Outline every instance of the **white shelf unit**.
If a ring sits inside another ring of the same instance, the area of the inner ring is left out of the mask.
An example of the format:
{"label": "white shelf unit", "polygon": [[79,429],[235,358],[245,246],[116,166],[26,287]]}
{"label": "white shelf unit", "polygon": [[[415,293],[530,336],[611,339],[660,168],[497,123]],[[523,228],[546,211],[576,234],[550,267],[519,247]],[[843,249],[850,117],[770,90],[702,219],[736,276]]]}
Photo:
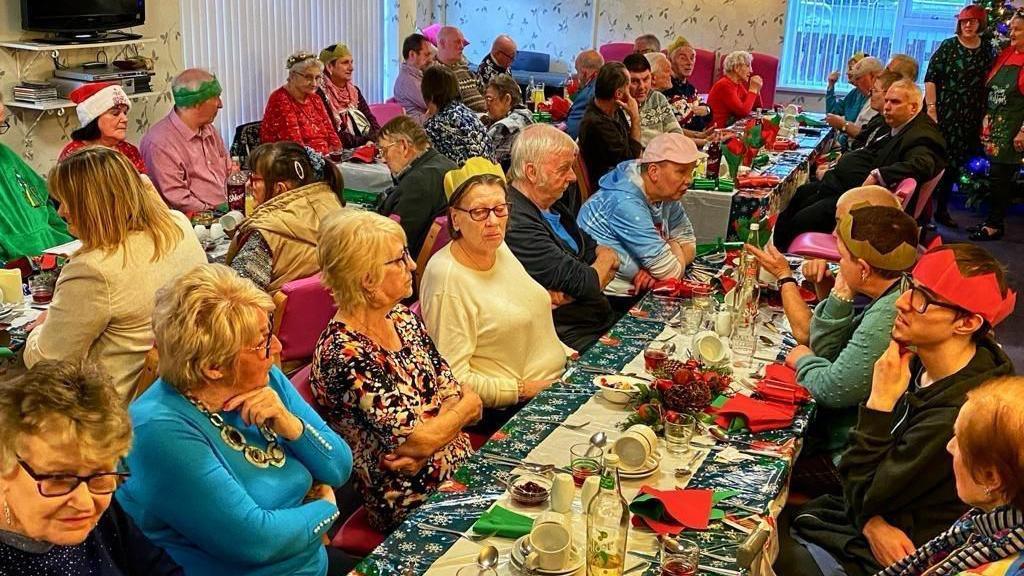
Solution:
{"label": "white shelf unit", "polygon": [[[93,43],[71,44],[53,44],[24,40],[0,41],[0,48],[11,53],[15,60],[17,69],[17,78],[20,83],[28,71],[42,55],[47,54],[56,65],[62,54],[66,52],[96,50],[102,50],[108,48],[118,48],[125,49],[129,47],[154,42],[156,38],[141,38],[137,39]],[[32,103],[20,101],[10,98],[5,98],[5,106],[14,111],[21,111],[21,114],[35,113],[35,118],[26,123],[27,127],[24,133],[25,144],[31,144],[31,135],[43,117],[52,116],[62,117],[66,110],[76,105],[67,99],[61,99],[39,103]],[[130,95],[131,99],[144,99],[161,94],[158,90]]]}

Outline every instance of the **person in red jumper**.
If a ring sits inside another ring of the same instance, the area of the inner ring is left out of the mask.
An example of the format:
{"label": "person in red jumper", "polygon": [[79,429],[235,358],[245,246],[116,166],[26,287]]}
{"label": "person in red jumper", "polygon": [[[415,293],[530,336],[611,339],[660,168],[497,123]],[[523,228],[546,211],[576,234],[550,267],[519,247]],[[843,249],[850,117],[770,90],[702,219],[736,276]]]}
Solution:
{"label": "person in red jumper", "polygon": [[706,102],[713,112],[713,123],[716,128],[726,128],[737,120],[750,114],[759,99],[759,92],[764,81],[759,75],[751,75],[753,56],[746,51],[735,51],[726,56],[723,63],[723,75],[713,86]]}
{"label": "person in red jumper", "polygon": [[146,167],[138,148],[126,141],[128,121],[128,113],[131,108],[131,101],[120,85],[112,83],[91,83],[78,88],[69,94],[69,99],[77,104],[76,111],[81,127],[71,132],[72,140],[61,151],[58,160],[62,161],[75,151],[85,147],[97,145],[115,149],[126,156],[140,174],[146,174]]}
{"label": "person in red jumper", "polygon": [[343,144],[334,129],[323,100],[316,94],[317,82],[323,72],[323,64],[311,53],[300,51],[289,57],[286,66],[289,72],[286,84],[271,93],[264,114],[260,129],[260,138],[263,143],[282,141],[293,141],[311,148],[324,155],[340,150]]}

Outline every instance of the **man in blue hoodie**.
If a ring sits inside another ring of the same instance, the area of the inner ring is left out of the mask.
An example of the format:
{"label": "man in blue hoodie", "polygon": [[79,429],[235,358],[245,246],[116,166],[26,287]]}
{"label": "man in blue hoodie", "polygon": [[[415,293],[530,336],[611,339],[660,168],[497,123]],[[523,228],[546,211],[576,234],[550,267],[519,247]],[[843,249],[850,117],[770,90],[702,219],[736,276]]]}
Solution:
{"label": "man in blue hoodie", "polygon": [[685,267],[695,258],[696,242],[690,219],[679,201],[691,183],[696,162],[703,156],[691,139],[681,134],[671,133],[655,136],[639,159],[622,162],[599,180],[600,190],[582,206],[577,220],[580,226],[600,244],[614,249],[619,257],[620,265],[615,277],[605,288],[606,295],[614,297],[634,297],[658,280],[682,277]]}

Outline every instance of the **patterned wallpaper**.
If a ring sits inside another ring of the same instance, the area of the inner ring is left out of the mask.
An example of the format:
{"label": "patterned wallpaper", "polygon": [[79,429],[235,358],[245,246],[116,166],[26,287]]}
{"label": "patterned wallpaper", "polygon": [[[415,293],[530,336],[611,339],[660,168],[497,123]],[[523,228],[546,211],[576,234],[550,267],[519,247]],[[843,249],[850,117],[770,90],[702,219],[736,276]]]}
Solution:
{"label": "patterned wallpaper", "polygon": [[[408,6],[404,18],[415,21],[417,26],[425,26],[434,21],[443,21],[459,26],[471,43],[466,49],[467,58],[477,62],[488,52],[492,38],[501,33],[507,33],[517,40],[520,48],[552,54],[552,70],[564,70],[571,66],[577,53],[592,46],[596,27],[596,45],[616,41],[630,41],[640,34],[651,33],[660,37],[664,47],[677,35],[682,35],[698,46],[723,52],[740,49],[777,55],[781,54],[786,8],[786,0],[651,0],[628,2],[616,0],[516,0],[496,3],[492,0],[396,0],[405,5],[413,1],[416,6]],[[811,110],[821,110],[824,104],[822,96],[779,92],[776,99],[781,103],[796,102]]]}
{"label": "patterned wallpaper", "polygon": [[[163,93],[159,96],[135,100],[129,116],[128,142],[138,145],[143,133],[170,110],[172,103],[170,95],[166,90],[173,76],[181,69],[182,55],[180,40],[180,9],[177,1],[147,2],[147,25],[131,30],[155,41],[140,46],[140,55],[153,58],[155,67],[154,87]],[[79,125],[73,108],[65,109],[63,116],[44,116],[35,123],[38,112],[8,108],[8,116],[13,127],[0,138],[0,142],[22,155],[36,170],[45,175],[55,163],[61,149],[70,139],[70,135]],[[20,29],[20,0],[0,0],[0,39],[11,40],[38,37],[38,33],[26,32]],[[11,102],[13,86],[19,82],[15,54],[4,48],[0,53],[0,88],[5,102]],[[51,76],[53,66],[49,57],[43,54],[26,71],[26,78],[45,78]],[[65,51],[62,55],[68,65],[77,65],[82,62],[96,59],[96,49]],[[111,60],[116,58],[119,47],[107,50],[107,55]],[[25,62],[25,53],[21,53],[21,61]]]}

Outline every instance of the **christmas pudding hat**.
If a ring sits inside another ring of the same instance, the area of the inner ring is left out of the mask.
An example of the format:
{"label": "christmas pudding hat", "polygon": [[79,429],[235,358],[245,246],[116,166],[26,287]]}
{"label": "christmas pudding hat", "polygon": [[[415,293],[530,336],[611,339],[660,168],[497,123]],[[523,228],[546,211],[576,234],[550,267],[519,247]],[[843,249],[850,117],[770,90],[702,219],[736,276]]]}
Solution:
{"label": "christmas pudding hat", "polygon": [[77,105],[76,112],[82,128],[101,116],[105,112],[118,105],[123,105],[130,109],[131,102],[127,95],[119,84],[109,83],[92,83],[81,86],[69,94],[69,99]]}
{"label": "christmas pudding hat", "polygon": [[898,233],[901,229],[905,232],[913,230],[912,234],[905,234],[917,238],[919,234],[915,220],[900,209],[882,206],[861,206],[853,209],[841,218],[835,232],[852,255],[865,261],[874,268],[890,271],[901,271],[909,269],[917,259],[917,246],[904,241],[889,251],[884,253],[871,244],[871,239],[855,239],[853,232],[854,226],[861,223],[876,222],[884,218],[890,222],[893,233]]}
{"label": "christmas pudding hat", "polygon": [[942,298],[970,312],[982,316],[992,327],[1005,319],[1014,309],[1016,301],[1016,292],[1008,288],[1003,296],[996,275],[991,272],[973,276],[964,276],[961,272],[956,260],[956,253],[952,248],[941,246],[941,240],[938,239],[920,259],[913,271],[913,277],[916,282]]}

